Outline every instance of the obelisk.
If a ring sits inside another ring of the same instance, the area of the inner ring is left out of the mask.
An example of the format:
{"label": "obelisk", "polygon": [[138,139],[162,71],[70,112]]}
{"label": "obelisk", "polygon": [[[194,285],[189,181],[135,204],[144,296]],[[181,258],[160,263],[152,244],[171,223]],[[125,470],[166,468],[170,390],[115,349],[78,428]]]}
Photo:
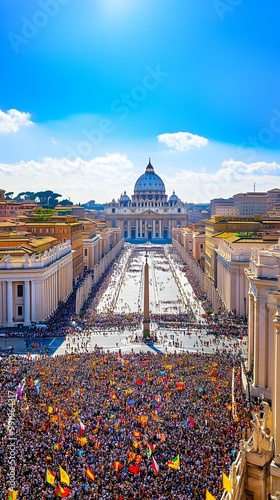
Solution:
{"label": "obelisk", "polygon": [[150,336],[150,314],[149,293],[149,273],[148,256],[147,249],[146,252],[146,256],[145,254],[146,261],[144,267],[144,299],[143,330],[143,338],[149,338]]}

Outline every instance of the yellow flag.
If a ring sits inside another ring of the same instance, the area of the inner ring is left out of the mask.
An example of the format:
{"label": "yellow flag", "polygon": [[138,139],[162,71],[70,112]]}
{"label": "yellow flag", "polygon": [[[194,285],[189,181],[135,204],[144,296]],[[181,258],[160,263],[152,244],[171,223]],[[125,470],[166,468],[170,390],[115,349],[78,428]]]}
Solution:
{"label": "yellow flag", "polygon": [[222,475],[223,483],[223,488],[227,490],[227,492],[231,493],[232,491],[231,482],[229,478],[226,474],[223,473]]}
{"label": "yellow flag", "polygon": [[215,498],[208,490],[207,488],[206,492],[206,496],[205,500],[216,500],[216,496]]}
{"label": "yellow flag", "polygon": [[63,484],[64,483],[69,486],[70,484],[70,478],[66,471],[60,466],[59,465],[60,476],[60,480]]}
{"label": "yellow flag", "polygon": [[50,406],[48,408],[48,413],[51,414],[53,413],[53,408],[54,407]]}

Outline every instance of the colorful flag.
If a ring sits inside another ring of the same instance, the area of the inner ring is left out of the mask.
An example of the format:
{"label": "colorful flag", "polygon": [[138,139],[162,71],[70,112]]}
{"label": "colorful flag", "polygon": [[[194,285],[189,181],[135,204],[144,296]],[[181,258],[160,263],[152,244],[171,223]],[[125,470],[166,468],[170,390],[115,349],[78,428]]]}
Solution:
{"label": "colorful flag", "polygon": [[77,437],[77,441],[81,446],[85,446],[86,445],[88,441],[86,437]]}
{"label": "colorful flag", "polygon": [[134,437],[137,438],[141,437],[141,433],[138,431],[134,431],[133,434]]}
{"label": "colorful flag", "polygon": [[92,480],[95,480],[95,475],[92,470],[91,470],[89,466],[88,466],[86,470],[86,477]]}
{"label": "colorful flag", "polygon": [[152,445],[148,443],[147,447],[146,448],[146,452],[149,459],[152,455],[153,447]]}
{"label": "colorful flag", "polygon": [[176,470],[179,468],[180,464],[179,453],[173,460],[168,462],[168,467],[169,467]]}
{"label": "colorful flag", "polygon": [[70,483],[70,478],[66,471],[60,466],[59,465],[60,477],[60,481],[68,485],[69,487]]}
{"label": "colorful flag", "polygon": [[128,468],[131,473],[136,474],[140,473],[140,467],[137,465],[129,465],[129,467]]}
{"label": "colorful flag", "polygon": [[207,488],[206,492],[206,496],[205,500],[216,500],[216,496],[215,498],[208,490]]}
{"label": "colorful flag", "polygon": [[61,498],[66,498],[71,492],[72,491],[68,488],[65,488],[59,485],[56,489],[55,492],[56,495]]}
{"label": "colorful flag", "polygon": [[79,421],[79,433],[81,437],[83,435],[83,431],[84,431],[86,427],[80,419],[78,419]]}
{"label": "colorful flag", "polygon": [[180,391],[184,389],[184,383],[182,382],[178,382],[176,385],[178,390],[180,390]]}
{"label": "colorful flag", "polygon": [[134,461],[135,457],[136,459],[137,454],[133,452],[129,452],[128,461],[130,462]]}
{"label": "colorful flag", "polygon": [[55,443],[53,446],[54,450],[60,450],[62,448],[62,444],[60,443]]}
{"label": "colorful flag", "polygon": [[49,418],[51,423],[53,423],[59,420],[59,415],[50,415],[50,416]]}
{"label": "colorful flag", "polygon": [[53,485],[55,482],[55,474],[54,474],[48,469],[46,469],[46,473],[45,480],[46,482]]}
{"label": "colorful flag", "polygon": [[123,467],[123,466],[120,462],[116,461],[114,461],[114,465],[113,466],[115,471],[118,471],[122,469]]}
{"label": "colorful flag", "polygon": [[165,434],[163,433],[158,433],[157,436],[157,438],[164,442],[165,442],[166,438]]}
{"label": "colorful flag", "polygon": [[194,426],[195,422],[192,416],[190,416],[187,420],[186,425],[185,423],[185,428],[187,431],[190,426]]}
{"label": "colorful flag", "polygon": [[152,465],[151,466],[155,473],[158,474],[159,472],[159,467],[154,457],[153,457],[152,461]]}
{"label": "colorful flag", "polygon": [[227,492],[231,493],[232,491],[231,482],[228,476],[224,473],[222,473],[223,487],[223,488],[227,490]]}
{"label": "colorful flag", "polygon": [[7,495],[7,500],[16,500],[18,495],[18,491],[16,491],[9,489]]}

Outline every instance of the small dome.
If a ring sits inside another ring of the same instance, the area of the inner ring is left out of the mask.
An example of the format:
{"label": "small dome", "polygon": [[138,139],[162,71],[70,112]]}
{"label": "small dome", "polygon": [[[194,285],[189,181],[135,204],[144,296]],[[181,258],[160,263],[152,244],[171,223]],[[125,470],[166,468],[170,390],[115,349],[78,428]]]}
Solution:
{"label": "small dome", "polygon": [[175,193],[175,191],[172,192],[174,193],[170,196],[169,201],[170,202],[176,202],[178,201],[178,197]]}
{"label": "small dome", "polygon": [[152,164],[149,158],[149,164],[147,165],[145,173],[141,175],[135,184],[134,191],[135,194],[139,193],[148,192],[155,192],[165,194],[165,186],[161,178],[155,173]]}
{"label": "small dome", "polygon": [[120,200],[120,202],[129,202],[131,201],[129,197],[126,193],[126,192],[125,190],[123,195],[121,195]]}

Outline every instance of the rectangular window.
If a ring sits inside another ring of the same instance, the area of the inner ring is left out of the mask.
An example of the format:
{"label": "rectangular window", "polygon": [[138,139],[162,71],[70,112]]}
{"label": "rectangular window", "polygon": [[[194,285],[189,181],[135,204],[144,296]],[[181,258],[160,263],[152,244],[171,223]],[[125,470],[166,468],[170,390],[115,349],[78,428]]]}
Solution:
{"label": "rectangular window", "polygon": [[84,252],[84,256],[87,257],[88,251],[87,253],[87,249],[85,249]]}
{"label": "rectangular window", "polygon": [[23,285],[21,284],[19,285],[17,285],[17,296],[19,297],[23,297]]}
{"label": "rectangular window", "polygon": [[22,306],[18,306],[17,308],[18,310],[18,315],[20,318],[23,314],[23,307]]}

